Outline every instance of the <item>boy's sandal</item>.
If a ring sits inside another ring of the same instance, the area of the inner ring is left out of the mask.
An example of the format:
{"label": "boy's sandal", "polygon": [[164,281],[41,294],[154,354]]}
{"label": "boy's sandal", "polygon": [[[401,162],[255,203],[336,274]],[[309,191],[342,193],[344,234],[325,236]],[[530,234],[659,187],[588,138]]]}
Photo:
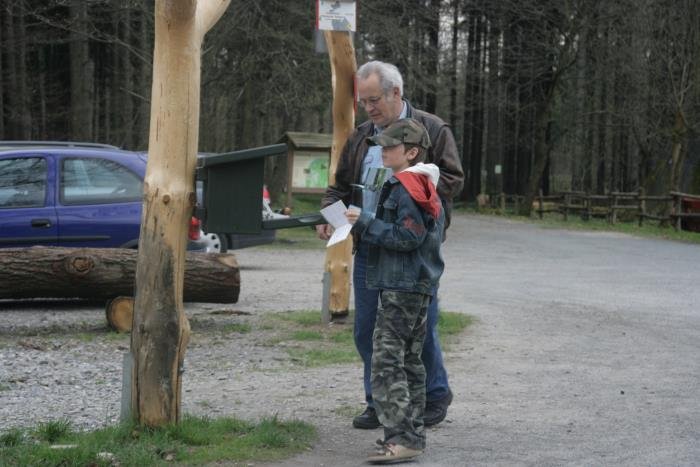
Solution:
{"label": "boy's sandal", "polygon": [[384,444],[380,453],[368,457],[367,462],[371,464],[387,464],[410,460],[418,456],[423,453],[423,451],[410,448],[396,444]]}

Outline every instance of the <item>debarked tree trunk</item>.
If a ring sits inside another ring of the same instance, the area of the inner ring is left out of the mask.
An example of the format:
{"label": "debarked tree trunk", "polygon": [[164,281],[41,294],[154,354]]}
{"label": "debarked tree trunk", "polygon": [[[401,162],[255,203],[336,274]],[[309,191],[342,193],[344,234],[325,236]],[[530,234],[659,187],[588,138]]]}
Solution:
{"label": "debarked tree trunk", "polygon": [[[0,249],[0,299],[55,298],[74,298],[108,300],[120,296],[133,296],[138,251],[127,249],[93,248],[33,247]],[[238,299],[240,288],[240,278],[239,267],[233,254],[187,253],[185,262],[184,301],[195,302],[236,303]]]}

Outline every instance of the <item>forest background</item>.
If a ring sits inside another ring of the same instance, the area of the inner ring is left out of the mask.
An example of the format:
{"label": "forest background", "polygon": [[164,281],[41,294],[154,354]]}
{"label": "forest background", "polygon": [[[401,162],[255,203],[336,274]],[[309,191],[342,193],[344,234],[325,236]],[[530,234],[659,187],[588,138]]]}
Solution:
{"label": "forest background", "polygon": [[[438,114],[453,127],[467,179],[460,199],[473,200],[479,194],[509,193],[532,197],[541,188],[545,193],[575,190],[602,193],[643,189],[650,194],[667,194],[671,189],[700,194],[700,0],[359,0],[355,46],[358,65],[374,58],[395,63],[405,76],[405,95],[414,106]],[[108,143],[132,150],[147,150],[154,32],[152,0],[3,0],[0,15],[0,140],[70,140]],[[276,143],[288,131],[332,133],[330,67],[327,54],[315,52],[319,38],[314,32],[315,9],[313,0],[233,0],[225,15],[207,36],[203,47],[200,152],[221,152]],[[357,123],[367,117],[360,112]]]}

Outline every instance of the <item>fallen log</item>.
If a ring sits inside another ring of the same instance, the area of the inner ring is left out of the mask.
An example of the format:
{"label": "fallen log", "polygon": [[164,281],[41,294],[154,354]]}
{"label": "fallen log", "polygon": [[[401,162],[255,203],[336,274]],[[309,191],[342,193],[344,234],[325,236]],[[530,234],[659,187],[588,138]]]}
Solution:
{"label": "fallen log", "polygon": [[[119,296],[134,296],[134,280],[138,251],[128,249],[94,248],[32,247],[0,249],[0,299],[55,298],[112,299]],[[236,303],[238,299],[240,288],[240,275],[238,265],[234,255],[227,253],[186,253],[184,285],[184,302]]]}

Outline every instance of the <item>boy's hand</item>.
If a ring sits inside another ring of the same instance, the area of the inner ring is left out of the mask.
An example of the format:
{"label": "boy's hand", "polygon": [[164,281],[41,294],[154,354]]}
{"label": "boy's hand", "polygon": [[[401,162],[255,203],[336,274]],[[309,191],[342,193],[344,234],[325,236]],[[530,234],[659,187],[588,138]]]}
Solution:
{"label": "boy's hand", "polygon": [[361,209],[355,206],[351,206],[345,211],[345,215],[348,220],[349,223],[353,225],[357,220],[360,216],[361,212]]}

